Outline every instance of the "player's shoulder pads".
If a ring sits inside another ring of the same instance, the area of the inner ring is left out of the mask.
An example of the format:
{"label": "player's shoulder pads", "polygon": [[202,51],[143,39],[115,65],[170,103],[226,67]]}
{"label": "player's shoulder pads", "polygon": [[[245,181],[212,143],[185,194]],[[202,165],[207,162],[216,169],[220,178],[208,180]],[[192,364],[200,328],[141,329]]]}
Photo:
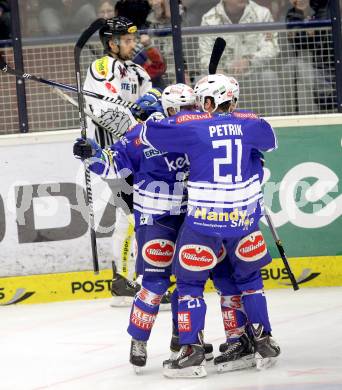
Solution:
{"label": "player's shoulder pads", "polygon": [[260,119],[258,115],[251,111],[245,110],[240,110],[238,111],[234,111],[232,112],[232,116],[240,119]]}
{"label": "player's shoulder pads", "polygon": [[103,56],[92,63],[90,70],[93,77],[94,78],[99,81],[103,81],[107,79],[107,80],[111,78],[113,65],[113,58],[112,58],[108,56]]}

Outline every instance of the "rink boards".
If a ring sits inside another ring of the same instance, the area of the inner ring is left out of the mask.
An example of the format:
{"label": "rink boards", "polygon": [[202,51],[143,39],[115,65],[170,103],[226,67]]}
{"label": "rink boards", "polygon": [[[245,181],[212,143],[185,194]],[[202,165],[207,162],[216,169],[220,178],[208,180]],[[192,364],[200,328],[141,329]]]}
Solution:
{"label": "rink boards", "polygon": [[[94,275],[91,271],[65,273],[2,278],[0,280],[0,305],[8,305],[18,303],[28,304],[31,303],[40,303],[69,300],[108,298],[111,296],[110,291],[110,287],[112,275],[112,270],[107,269],[101,271],[99,275]],[[291,268],[301,288],[311,287],[338,286],[342,286],[342,256],[330,257],[296,258],[290,259]],[[286,270],[281,259],[274,259],[273,262],[262,270],[262,274],[265,286],[265,289],[286,288],[292,293],[291,284]],[[206,286],[206,292],[215,291],[212,282],[209,280]]]}
{"label": "rink boards", "polygon": [[[95,278],[90,271],[92,267],[87,208],[85,202],[84,171],[82,165],[72,155],[73,140],[78,136],[78,131],[66,131],[0,136],[0,164],[2,168],[0,186],[0,304],[58,301],[66,299],[90,299],[110,296],[109,291],[113,245],[112,238],[115,209],[110,200],[111,194],[107,184],[93,174],[95,217],[97,228],[98,246],[101,274]],[[331,115],[301,116],[269,119],[277,131],[280,146],[277,151],[266,155],[264,194],[274,223],[282,240],[295,274],[302,286],[341,286],[342,246],[341,240],[342,222],[341,160],[342,114]],[[281,262],[277,260],[263,274],[267,288],[285,288],[289,281]],[[278,258],[279,254],[264,220],[260,224],[273,259]]]}

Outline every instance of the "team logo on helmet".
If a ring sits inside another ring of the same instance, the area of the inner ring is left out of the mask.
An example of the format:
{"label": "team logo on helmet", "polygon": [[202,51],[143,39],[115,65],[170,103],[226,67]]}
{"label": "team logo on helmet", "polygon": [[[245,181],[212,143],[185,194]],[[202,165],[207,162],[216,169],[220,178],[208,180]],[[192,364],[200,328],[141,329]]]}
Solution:
{"label": "team logo on helmet", "polygon": [[260,259],[266,255],[267,251],[267,247],[263,236],[261,231],[255,231],[242,239],[237,246],[235,253],[238,258],[244,261],[256,261]]}
{"label": "team logo on helmet", "polygon": [[175,244],[171,240],[155,239],[149,241],[143,246],[142,251],[142,256],[145,261],[153,266],[158,267],[165,267],[169,266],[172,262],[174,251]]}
{"label": "team logo on helmet", "polygon": [[137,32],[137,28],[134,24],[134,26],[129,27],[127,30],[128,33],[136,33]]}

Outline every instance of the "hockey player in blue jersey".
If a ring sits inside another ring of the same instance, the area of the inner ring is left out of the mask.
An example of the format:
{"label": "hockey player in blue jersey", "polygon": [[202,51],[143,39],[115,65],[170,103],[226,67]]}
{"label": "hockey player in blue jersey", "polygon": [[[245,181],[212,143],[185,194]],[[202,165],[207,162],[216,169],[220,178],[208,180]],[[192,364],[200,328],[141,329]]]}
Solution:
{"label": "hockey player in blue jersey", "polygon": [[[221,354],[215,358],[214,363],[217,367],[218,372],[230,371],[244,369],[252,367],[256,365],[254,353],[254,349],[251,338],[247,331],[248,329],[247,319],[242,297],[241,292],[232,277],[231,273],[233,272],[227,252],[223,244],[218,257],[218,263],[212,271],[212,278],[215,286],[221,298],[221,309],[224,328],[226,335],[226,342],[220,345],[220,350]],[[256,149],[251,149],[251,158],[252,174],[258,174],[260,183],[262,183],[264,173],[263,169],[264,161],[264,157],[262,153]],[[232,110],[236,107],[239,96],[239,87],[238,83],[234,78],[230,77],[230,82],[235,101],[231,108]],[[201,104],[207,112],[213,112],[215,108],[215,104],[214,100],[207,97]],[[206,95],[208,86],[206,83],[198,83],[196,90],[197,95],[203,96],[203,90]],[[249,111],[235,111],[235,115],[248,115]],[[214,83],[210,83],[210,86],[214,92],[217,85]],[[270,363],[263,359],[263,367]]]}
{"label": "hockey player in blue jersey", "polygon": [[[108,178],[125,176],[132,172],[134,180],[133,194],[135,225],[138,254],[137,255],[137,273],[143,275],[142,282],[142,287],[135,297],[132,307],[128,332],[132,337],[130,356],[130,362],[136,367],[141,367],[146,364],[147,354],[146,345],[158,312],[161,299],[169,286],[170,274],[176,239],[186,211],[186,194],[184,186],[184,180],[189,167],[188,157],[182,153],[165,153],[143,144],[140,139],[140,135],[143,125],[139,124],[127,132],[123,141],[115,143],[109,149],[103,150],[93,141],[89,139],[86,144],[81,140],[74,145],[74,154],[84,159],[90,157],[94,160],[90,166],[91,171]],[[175,114],[184,109],[191,110],[195,107],[196,98],[192,89],[184,84],[176,84],[166,88],[162,95],[162,107],[166,116]],[[157,120],[153,117],[149,121]]]}
{"label": "hockey player in blue jersey", "polygon": [[[148,123],[143,129],[141,137],[143,142],[159,150],[188,153],[190,164],[190,172],[188,184],[188,208],[186,218],[178,239],[174,262],[179,294],[179,302],[178,323],[182,348],[177,358],[165,366],[164,375],[172,377],[194,376],[199,377],[205,375],[203,346],[199,336],[204,327],[206,307],[203,297],[203,289],[209,273],[217,264],[217,255],[223,242],[229,258],[230,272],[237,295],[242,297],[242,303],[252,330],[256,358],[259,358],[259,366],[279,354],[280,350],[270,335],[271,329],[268,317],[260,269],[271,261],[263,236],[257,224],[262,215],[263,201],[260,179],[254,156],[255,151],[269,151],[276,148],[276,138],[271,126],[251,112],[234,111],[237,101],[238,86],[235,80],[222,75],[210,75],[199,81],[195,89],[204,111],[203,113],[183,112],[157,123]],[[243,344],[242,334],[231,345],[234,350]],[[210,101],[213,107],[210,114]]]}

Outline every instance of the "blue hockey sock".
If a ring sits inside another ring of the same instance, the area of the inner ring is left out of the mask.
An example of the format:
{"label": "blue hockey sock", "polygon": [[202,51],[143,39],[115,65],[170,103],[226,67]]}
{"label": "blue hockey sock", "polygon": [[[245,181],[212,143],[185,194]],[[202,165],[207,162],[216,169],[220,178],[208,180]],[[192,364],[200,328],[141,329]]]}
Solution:
{"label": "blue hockey sock", "polygon": [[241,297],[240,295],[228,295],[226,296],[221,296],[221,309],[224,327],[225,332],[227,341],[233,342],[242,335],[245,331],[245,326],[247,322],[247,318],[244,309]]}
{"label": "blue hockey sock", "polygon": [[258,290],[254,291],[249,290],[242,293],[243,297],[242,299],[247,317],[249,322],[255,324],[262,324],[266,333],[271,332],[271,327],[268,314],[266,298],[265,298],[263,290]]}
{"label": "blue hockey sock", "polygon": [[171,302],[172,320],[174,332],[177,336],[178,334],[178,292],[177,288],[175,288],[171,296]]}
{"label": "blue hockey sock", "polygon": [[199,343],[198,333],[203,330],[204,326],[206,310],[206,304],[203,298],[204,297],[180,296],[178,302],[178,321],[179,339],[181,345],[188,344],[194,344]]}

